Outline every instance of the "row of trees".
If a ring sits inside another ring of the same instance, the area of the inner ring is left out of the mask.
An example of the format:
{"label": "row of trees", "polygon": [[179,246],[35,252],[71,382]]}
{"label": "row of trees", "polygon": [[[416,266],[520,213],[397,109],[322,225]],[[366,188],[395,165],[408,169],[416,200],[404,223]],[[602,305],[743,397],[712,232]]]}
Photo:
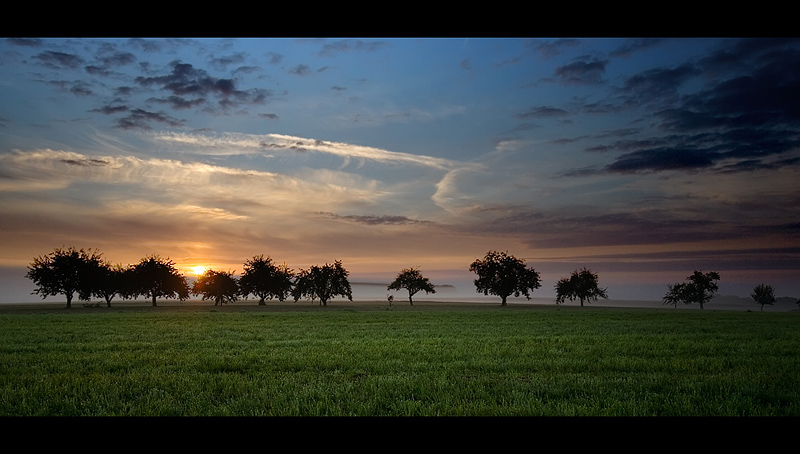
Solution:
{"label": "row of trees", "polygon": [[[36,257],[28,267],[27,277],[37,286],[33,292],[44,297],[64,294],[69,309],[75,296],[87,302],[92,297],[105,299],[108,308],[116,296],[127,299],[142,296],[152,300],[152,305],[157,306],[157,298],[174,298],[185,301],[192,294],[221,305],[254,295],[259,298],[259,305],[264,305],[266,300],[277,299],[282,302],[291,296],[296,301],[302,298],[317,300],[324,306],[334,297],[341,296],[352,300],[352,290],[348,279],[349,273],[339,260],[323,266],[312,266],[296,273],[284,264],[278,265],[269,257],[259,255],[245,261],[242,276],[237,279],[231,271],[206,270],[191,286],[172,261],[155,255],[146,257],[136,264],[126,267],[106,261],[98,251],[71,248],[57,248],[48,255]],[[420,291],[435,293],[434,286],[414,267],[402,271],[387,289],[407,289],[411,305],[413,295]]]}
{"label": "row of trees", "polygon": [[[64,294],[69,308],[75,295],[82,301],[94,297],[103,298],[109,307],[116,296],[124,298],[147,297],[156,307],[158,298],[188,299],[191,293],[220,305],[253,295],[259,298],[259,305],[264,305],[266,300],[276,299],[282,302],[291,297],[295,302],[302,298],[319,301],[320,305],[327,306],[328,301],[338,296],[352,300],[352,290],[348,279],[349,273],[339,260],[295,272],[284,264],[278,265],[269,257],[259,255],[245,261],[242,276],[237,279],[231,271],[206,270],[191,287],[172,261],[153,254],[128,267],[110,264],[97,250],[82,250],[58,248],[46,256],[37,256],[29,266],[27,276],[37,285],[33,293],[44,297]],[[506,306],[508,296],[531,298],[530,293],[542,286],[540,273],[525,265],[525,261],[505,252],[489,251],[484,258],[475,260],[468,269],[479,276],[474,282],[477,292],[501,297],[501,305]],[[711,300],[718,289],[719,273],[695,271],[685,282],[669,285],[662,304],[698,303],[701,309]],[[607,289],[599,287],[598,275],[583,267],[555,283],[556,304],[578,300],[580,304],[608,298]],[[413,296],[419,292],[435,293],[435,286],[416,268],[405,268],[386,289],[408,291],[409,304],[413,305]],[[756,286],[751,297],[762,306],[776,302],[772,286],[761,284]]]}
{"label": "row of trees", "polygon": [[[506,298],[512,294],[517,297],[523,295],[530,299],[530,292],[541,287],[540,274],[533,269],[527,268],[523,260],[503,252],[491,251],[483,258],[471,263],[470,270],[478,274],[479,278],[474,281],[477,291],[502,297],[502,305],[506,305]],[[701,309],[712,299],[718,290],[719,273],[715,272],[704,272],[695,270],[693,274],[687,277],[685,282],[669,285],[668,290],[662,300],[663,304],[677,307],[678,303],[690,304],[697,303]],[[598,275],[585,268],[571,272],[569,277],[562,278],[555,284],[557,304],[561,304],[568,300],[572,301],[579,300],[582,307],[585,301],[592,302],[600,298],[608,299],[607,289],[599,287]],[[764,305],[772,305],[776,300],[773,287],[762,283],[756,286],[750,296],[763,309]]]}

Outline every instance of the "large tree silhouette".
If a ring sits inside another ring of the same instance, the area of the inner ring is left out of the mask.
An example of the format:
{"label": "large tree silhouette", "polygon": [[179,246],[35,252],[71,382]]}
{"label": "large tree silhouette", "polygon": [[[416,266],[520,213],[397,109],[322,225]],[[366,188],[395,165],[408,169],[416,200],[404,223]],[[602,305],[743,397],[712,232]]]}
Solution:
{"label": "large tree silhouette", "polygon": [[394,280],[387,288],[387,290],[395,290],[406,289],[408,292],[410,305],[413,305],[412,297],[420,291],[424,291],[429,294],[432,293],[436,293],[434,285],[430,283],[428,278],[423,277],[420,271],[416,268],[407,268],[401,271]]}
{"label": "large tree silhouette", "polygon": [[704,273],[700,271],[695,270],[693,274],[687,277],[687,282],[669,285],[668,290],[662,300],[663,304],[673,304],[676,308],[678,301],[687,304],[698,303],[701,309],[711,300],[718,289],[718,285],[716,281],[720,280],[719,274],[715,272]]}
{"label": "large tree silhouette", "polygon": [[107,305],[107,307],[111,307],[111,302],[115,296],[119,295],[125,297],[131,296],[131,272],[129,268],[124,267],[119,264],[112,264],[106,261],[93,264],[91,275],[91,283],[92,295],[99,298],[103,298]]}
{"label": "large tree silhouette", "polygon": [[82,249],[78,250],[71,246],[67,248],[57,248],[52,252],[44,256],[35,257],[33,261],[28,267],[26,277],[32,280],[36,286],[32,294],[40,294],[43,298],[60,294],[64,294],[66,298],[66,307],[71,309],[71,302],[76,293],[81,300],[87,300],[91,297],[93,281],[92,275],[93,271],[101,262],[101,254],[95,250],[90,249],[86,250]]}
{"label": "large tree silhouette", "polygon": [[157,298],[161,297],[168,298],[176,298],[182,301],[188,299],[190,290],[185,278],[177,269],[170,259],[163,259],[155,254],[143,259],[132,267],[134,284],[133,295],[143,295],[152,300],[152,305],[157,307]]}
{"label": "large tree silhouette", "polygon": [[322,306],[327,306],[327,302],[335,296],[342,296],[347,298],[352,302],[352,293],[351,286],[348,279],[349,272],[342,266],[342,262],[338,260],[331,264],[326,264],[323,266],[313,266],[306,270],[301,270],[296,279],[292,293],[295,302],[303,297],[307,297],[313,300],[318,297]]}
{"label": "large tree silhouette", "polygon": [[214,300],[215,306],[236,301],[239,295],[239,287],[236,280],[233,276],[233,272],[217,271],[209,269],[194,283],[192,291],[195,295],[202,295],[202,300]]}
{"label": "large tree silhouette", "polygon": [[523,294],[530,300],[530,292],[541,287],[540,274],[533,269],[527,268],[523,259],[519,259],[505,252],[489,251],[483,260],[475,260],[470,266],[469,270],[476,273],[479,277],[474,282],[478,293],[490,294],[500,296],[502,300],[501,305],[506,306],[507,297],[513,294],[516,298]]}
{"label": "large tree silhouette", "polygon": [[561,279],[556,283],[555,287],[557,294],[556,304],[561,304],[568,298],[571,302],[579,298],[581,307],[584,307],[584,301],[592,302],[600,298],[608,299],[607,293],[605,288],[599,288],[598,283],[598,275],[585,268],[573,271],[570,277]]}
{"label": "large tree silhouette", "polygon": [[240,294],[245,297],[251,294],[255,295],[259,297],[259,305],[265,305],[265,300],[275,298],[282,302],[290,296],[293,285],[294,272],[285,265],[276,265],[270,257],[266,257],[259,255],[247,260],[244,264],[244,270],[239,282]]}

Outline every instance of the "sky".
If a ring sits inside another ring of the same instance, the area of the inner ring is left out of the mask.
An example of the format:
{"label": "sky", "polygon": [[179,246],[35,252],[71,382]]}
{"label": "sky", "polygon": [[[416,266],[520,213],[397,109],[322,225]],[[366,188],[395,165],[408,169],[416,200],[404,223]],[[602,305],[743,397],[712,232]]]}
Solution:
{"label": "sky", "polygon": [[245,260],[261,253],[296,270],[341,260],[354,283],[388,284],[403,268],[416,267],[436,285],[453,285],[460,296],[476,295],[468,265],[491,250],[507,251],[541,273],[543,284],[532,296],[555,297],[554,282],[579,268],[591,268],[613,299],[661,299],[671,283],[682,281],[695,270],[720,272],[720,294],[747,296],[758,283],[773,284],[777,296],[800,296],[800,40],[780,38],[356,38],[118,38],[0,38],[0,302],[39,300],[24,273],[32,259],[60,247],[97,248],[109,262],[128,265],[152,254],[171,259],[189,276],[196,265],[240,273]]}

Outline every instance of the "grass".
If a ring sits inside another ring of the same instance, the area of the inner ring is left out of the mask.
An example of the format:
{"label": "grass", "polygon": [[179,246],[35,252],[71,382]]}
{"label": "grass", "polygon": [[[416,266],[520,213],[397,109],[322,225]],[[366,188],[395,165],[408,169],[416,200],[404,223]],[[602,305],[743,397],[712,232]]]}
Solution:
{"label": "grass", "polygon": [[295,306],[250,307],[150,308],[49,309],[0,314],[0,416],[596,416],[800,416],[800,317],[794,313],[776,313],[561,307],[426,304],[391,307],[337,302],[335,307]]}

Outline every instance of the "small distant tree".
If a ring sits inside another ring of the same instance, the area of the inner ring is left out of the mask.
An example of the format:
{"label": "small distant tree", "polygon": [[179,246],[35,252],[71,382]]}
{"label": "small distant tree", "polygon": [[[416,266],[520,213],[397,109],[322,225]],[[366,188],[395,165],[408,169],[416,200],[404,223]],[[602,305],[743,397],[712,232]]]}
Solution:
{"label": "small distant tree", "polygon": [[584,307],[584,301],[592,302],[600,298],[608,299],[607,293],[605,288],[599,288],[598,283],[598,275],[585,268],[573,271],[569,278],[563,278],[559,280],[555,286],[557,294],[556,304],[564,303],[566,299],[573,301],[579,298],[581,307]]}
{"label": "small distant tree", "polygon": [[233,272],[217,271],[210,269],[205,271],[203,275],[199,277],[193,286],[192,292],[196,295],[202,295],[202,300],[214,300],[216,306],[237,301],[240,291],[236,278],[233,276]]}
{"label": "small distant tree", "polygon": [[668,291],[662,299],[662,304],[667,305],[672,304],[676,309],[678,303],[684,303],[688,299],[686,295],[685,296],[687,285],[686,283],[677,283],[672,285],[668,285]]}
{"label": "small distant tree", "polygon": [[474,282],[478,293],[490,294],[500,296],[502,300],[501,305],[506,306],[507,297],[513,294],[516,298],[523,294],[530,300],[530,292],[541,287],[540,274],[533,269],[527,268],[523,259],[519,259],[505,252],[489,251],[483,260],[477,259],[470,265],[469,270],[476,273],[479,277]]}
{"label": "small distant tree", "polygon": [[239,285],[240,293],[244,298],[251,294],[255,295],[259,297],[259,305],[265,305],[265,300],[275,298],[282,302],[290,296],[292,290],[294,274],[292,270],[285,265],[276,265],[270,257],[266,257],[259,255],[245,261],[243,273],[239,280]]}
{"label": "small distant tree", "polygon": [[756,286],[751,294],[751,296],[757,304],[761,304],[761,311],[763,311],[764,305],[772,305],[776,300],[773,287],[770,285],[766,285],[762,283]]}
{"label": "small distant tree", "polygon": [[421,272],[416,268],[406,268],[401,271],[396,278],[387,288],[389,290],[399,290],[405,288],[408,292],[410,305],[413,305],[412,297],[420,291],[424,291],[428,294],[435,293],[435,286],[429,282],[429,279],[422,276]]}
{"label": "small distant tree", "polygon": [[57,248],[52,252],[44,256],[35,257],[29,266],[26,277],[32,280],[36,287],[32,294],[40,294],[43,298],[60,294],[64,294],[66,298],[66,307],[71,309],[71,303],[76,293],[80,300],[87,300],[91,297],[93,281],[92,276],[93,270],[102,260],[100,253],[93,249],[86,250],[82,249],[78,250],[71,246],[67,248]]}
{"label": "small distant tree", "polygon": [[295,302],[304,297],[311,298],[312,302],[315,298],[319,298],[321,306],[327,306],[327,302],[335,296],[342,296],[347,298],[352,302],[352,290],[348,278],[349,272],[342,266],[342,262],[338,260],[331,265],[326,263],[324,266],[313,266],[306,270],[301,270],[297,276],[292,293]]}
{"label": "small distant tree", "polygon": [[715,272],[704,273],[700,271],[695,270],[693,274],[687,277],[687,282],[674,284],[669,286],[667,294],[662,298],[663,304],[672,304],[676,307],[678,302],[682,302],[686,304],[699,303],[701,310],[713,297],[718,289],[718,285],[716,281],[720,280],[719,274]]}
{"label": "small distant tree", "polygon": [[157,298],[161,297],[168,298],[176,298],[182,301],[189,298],[190,289],[184,277],[176,268],[174,262],[169,259],[163,259],[155,254],[144,258],[132,267],[133,289],[131,293],[135,295],[143,295],[152,300],[152,306],[157,306]]}

